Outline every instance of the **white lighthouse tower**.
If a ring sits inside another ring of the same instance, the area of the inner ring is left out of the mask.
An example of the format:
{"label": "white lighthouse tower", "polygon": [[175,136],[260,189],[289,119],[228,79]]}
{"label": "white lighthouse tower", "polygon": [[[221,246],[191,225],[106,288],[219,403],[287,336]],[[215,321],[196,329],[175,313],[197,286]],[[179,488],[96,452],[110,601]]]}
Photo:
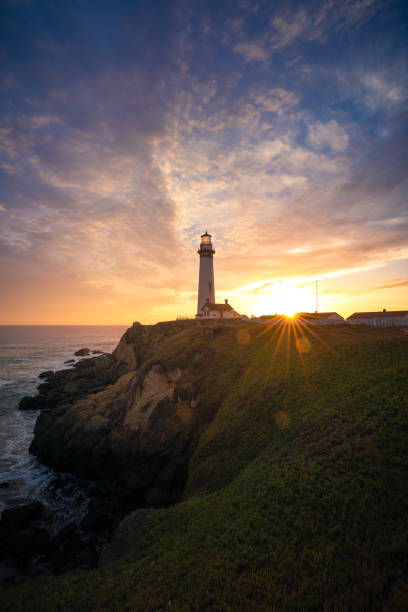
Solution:
{"label": "white lighthouse tower", "polygon": [[198,294],[197,315],[199,315],[203,306],[207,302],[213,305],[215,302],[214,276],[213,261],[214,252],[211,241],[211,236],[206,232],[201,237],[201,243],[198,252],[200,256],[199,281]]}

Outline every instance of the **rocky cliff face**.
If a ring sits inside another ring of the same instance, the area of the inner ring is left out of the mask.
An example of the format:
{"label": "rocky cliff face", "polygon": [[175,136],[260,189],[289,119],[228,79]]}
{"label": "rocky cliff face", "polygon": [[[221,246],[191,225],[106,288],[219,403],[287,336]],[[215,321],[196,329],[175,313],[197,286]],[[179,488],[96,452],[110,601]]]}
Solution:
{"label": "rocky cliff face", "polygon": [[179,498],[185,479],[189,455],[196,424],[201,421],[197,400],[200,363],[209,358],[209,347],[202,329],[190,321],[153,326],[133,325],[124,335],[112,355],[106,355],[84,361],[79,367],[50,375],[47,382],[40,386],[41,403],[44,407],[36,423],[35,434],[30,450],[44,463],[58,470],[89,478],[117,479],[140,505],[157,506],[168,504]]}

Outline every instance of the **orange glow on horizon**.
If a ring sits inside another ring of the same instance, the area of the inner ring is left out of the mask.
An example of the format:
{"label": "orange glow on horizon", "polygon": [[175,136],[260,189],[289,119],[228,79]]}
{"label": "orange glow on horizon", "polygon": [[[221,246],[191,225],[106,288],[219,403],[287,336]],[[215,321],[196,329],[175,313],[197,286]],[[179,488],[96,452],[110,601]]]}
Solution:
{"label": "orange glow on horizon", "polygon": [[282,281],[276,284],[274,288],[267,294],[260,296],[253,306],[255,312],[259,317],[263,314],[275,314],[285,315],[290,318],[293,318],[297,312],[304,312],[311,311],[313,304],[313,296],[308,289],[298,287],[295,282]]}

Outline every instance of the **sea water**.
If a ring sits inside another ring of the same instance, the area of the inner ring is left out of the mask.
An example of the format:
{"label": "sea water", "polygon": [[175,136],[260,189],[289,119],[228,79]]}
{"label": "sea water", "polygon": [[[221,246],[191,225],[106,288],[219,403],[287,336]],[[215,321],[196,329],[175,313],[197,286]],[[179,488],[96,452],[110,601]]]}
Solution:
{"label": "sea water", "polygon": [[[28,451],[33,435],[34,426],[39,413],[35,411],[18,411],[18,403],[23,396],[36,394],[36,388],[40,382],[38,376],[42,371],[63,369],[71,366],[63,362],[74,358],[74,351],[84,347],[97,351],[112,352],[127,327],[121,326],[0,326],[0,513],[6,508],[26,503],[36,499],[56,510],[60,510],[68,520],[71,515],[83,513],[86,506],[86,483],[67,474],[58,474],[50,468],[43,466]],[[57,480],[65,486],[56,488],[51,485]]]}

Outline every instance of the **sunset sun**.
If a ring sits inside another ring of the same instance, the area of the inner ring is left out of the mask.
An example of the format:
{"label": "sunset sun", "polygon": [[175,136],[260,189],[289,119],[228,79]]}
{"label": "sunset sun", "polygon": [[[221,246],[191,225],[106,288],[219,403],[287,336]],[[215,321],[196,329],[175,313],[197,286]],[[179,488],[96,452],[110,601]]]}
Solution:
{"label": "sunset sun", "polygon": [[256,303],[255,307],[255,311],[258,316],[265,314],[281,314],[292,318],[296,312],[306,311],[311,309],[313,299],[309,291],[305,289],[297,287],[295,283],[283,282],[277,284],[275,288],[267,294],[263,295]]}

